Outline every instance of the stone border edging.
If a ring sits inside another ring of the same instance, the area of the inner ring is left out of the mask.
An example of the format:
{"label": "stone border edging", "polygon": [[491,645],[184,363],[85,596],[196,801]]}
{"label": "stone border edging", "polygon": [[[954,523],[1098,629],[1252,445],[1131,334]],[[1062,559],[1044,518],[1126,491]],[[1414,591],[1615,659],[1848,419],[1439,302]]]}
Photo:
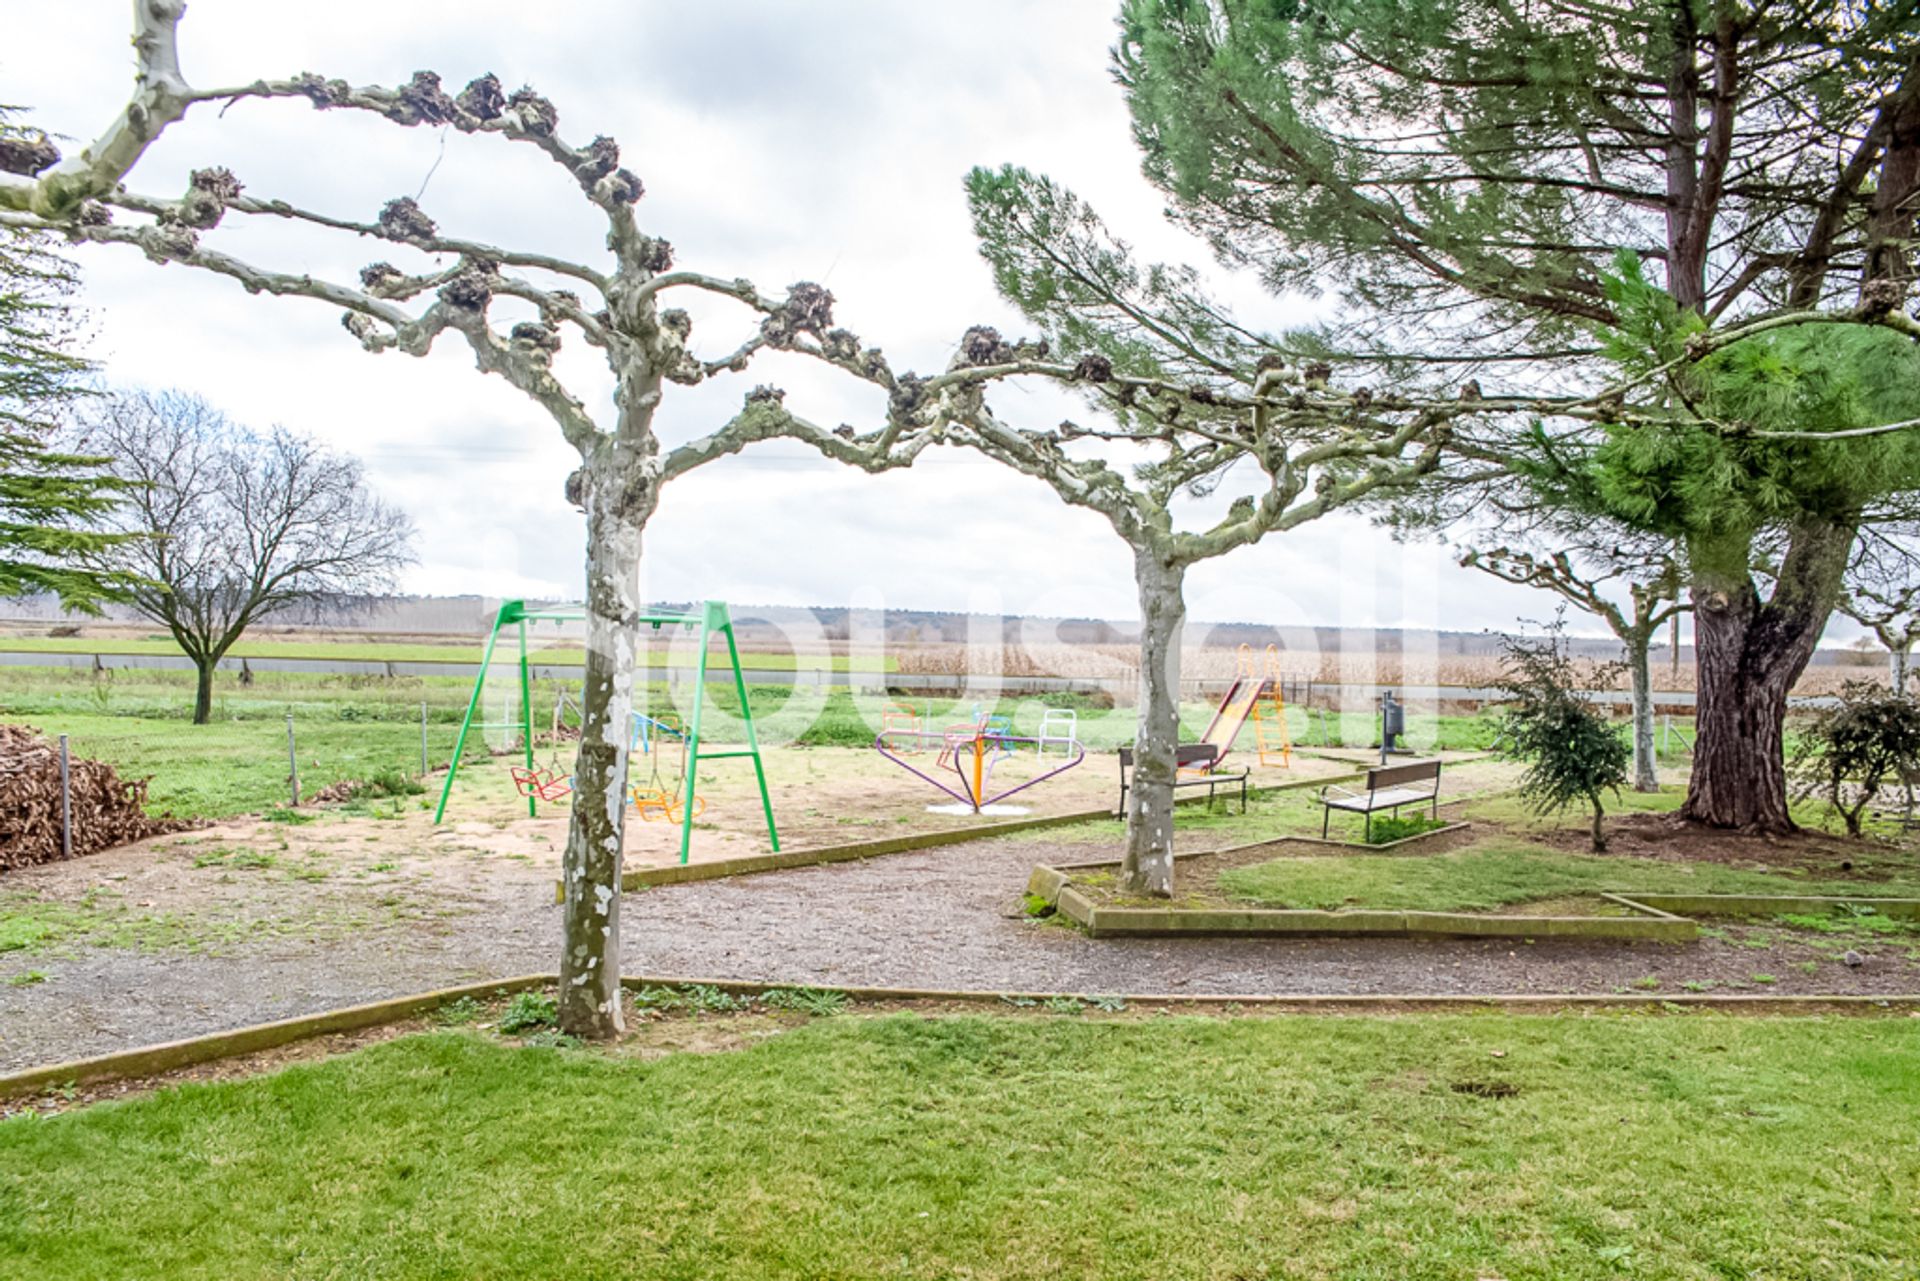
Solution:
{"label": "stone border edging", "polygon": [[1819,913],[1842,907],[1870,908],[1874,914],[1902,920],[1920,920],[1920,898],[1849,896],[1636,893],[1631,896],[1640,905],[1672,913],[1720,916],[1764,916],[1792,912]]}
{"label": "stone border edging", "polygon": [[[1698,938],[1697,923],[1632,898],[1608,892],[1600,896],[1629,910],[1629,916],[1520,916],[1420,910],[1108,907],[1100,905],[1072,883],[1071,871],[1120,866],[1115,860],[1057,866],[1036,864],[1026,892],[1047,902],[1094,937],[1286,937],[1309,936],[1431,938],[1603,939],[1685,943]],[[1410,840],[1440,835],[1433,831]]]}
{"label": "stone border edging", "polygon": [[[1662,995],[1597,993],[1577,994],[1287,994],[1036,992],[855,986],[643,975],[622,977],[623,988],[707,986],[736,995],[760,995],[770,991],[800,989],[835,992],[866,1001],[1041,1002],[1061,997],[1086,1001],[1112,995],[1132,1006],[1173,1009],[1250,1007],[1267,1013],[1364,1013],[1439,1012],[1464,1010],[1550,1012],[1565,1008],[1679,1008],[1783,1014],[1860,1013],[1906,1009],[1911,1017],[1920,1017],[1920,993],[1879,995],[1681,994]],[[460,999],[558,985],[557,975],[540,973],[464,985],[23,1070],[0,1076],[0,1100],[72,1083],[144,1076],[248,1054],[319,1036],[398,1022]]]}
{"label": "stone border edging", "polygon": [[[644,868],[622,873],[622,892],[657,886],[686,883],[860,859],[971,842],[1017,833],[1119,817],[1116,812],[1104,808],[997,822],[977,827],[943,829],[931,832],[801,850]],[[1250,797],[1363,778],[1364,769],[1347,773],[1248,787]],[[1177,797],[1176,806],[1205,805],[1205,797]],[[555,880],[555,902],[564,902],[564,881]]]}
{"label": "stone border edging", "polygon": [[554,975],[540,974],[456,986],[148,1046],[47,1065],[0,1076],[0,1099],[72,1082],[147,1075],[269,1049],[326,1034],[358,1030],[411,1018],[465,997],[524,990],[558,982]]}

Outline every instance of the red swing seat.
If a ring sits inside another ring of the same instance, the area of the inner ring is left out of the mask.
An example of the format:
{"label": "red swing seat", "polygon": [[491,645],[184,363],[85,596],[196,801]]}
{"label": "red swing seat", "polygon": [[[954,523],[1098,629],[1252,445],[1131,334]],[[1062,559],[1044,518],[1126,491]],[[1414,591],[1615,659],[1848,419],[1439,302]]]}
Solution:
{"label": "red swing seat", "polygon": [[566,798],[573,791],[572,776],[561,774],[557,768],[545,771],[521,766],[510,766],[510,773],[519,795],[553,803]]}

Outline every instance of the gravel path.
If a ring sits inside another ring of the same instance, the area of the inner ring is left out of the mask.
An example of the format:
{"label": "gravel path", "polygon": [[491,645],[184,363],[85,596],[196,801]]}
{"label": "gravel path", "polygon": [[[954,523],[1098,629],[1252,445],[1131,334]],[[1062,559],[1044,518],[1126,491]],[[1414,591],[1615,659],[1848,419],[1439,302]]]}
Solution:
{"label": "gravel path", "polygon": [[[1690,981],[1723,990],[1797,994],[1879,994],[1920,991],[1920,967],[1903,944],[1875,946],[1861,969],[1846,968],[1796,938],[1765,930],[1689,945],[1381,940],[1091,940],[1070,929],[1023,918],[1018,900],[1030,868],[1049,848],[1034,841],[1004,840],[821,867],[649,890],[626,898],[626,972],[803,983],[1105,993],[1403,994],[1602,993],[1639,987],[1675,993]],[[553,969],[558,945],[558,910],[551,902],[550,873],[522,865],[476,862],[471,874],[485,885],[432,887],[439,900],[461,905],[437,927],[378,930],[342,939],[240,946],[222,955],[82,949],[65,956],[0,955],[0,1071],[106,1052],[452,984]],[[47,971],[47,981],[17,986],[6,981],[29,970]]]}

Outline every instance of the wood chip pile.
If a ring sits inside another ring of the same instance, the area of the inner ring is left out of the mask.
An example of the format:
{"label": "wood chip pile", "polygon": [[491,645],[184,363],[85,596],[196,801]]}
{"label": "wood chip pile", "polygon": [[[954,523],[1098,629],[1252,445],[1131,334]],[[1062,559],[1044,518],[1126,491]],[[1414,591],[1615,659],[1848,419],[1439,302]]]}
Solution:
{"label": "wood chip pile", "polygon": [[[56,861],[62,858],[59,745],[24,726],[0,724],[0,870]],[[150,818],[144,810],[148,780],[122,780],[111,764],[75,756],[70,761],[72,855],[79,856],[188,826],[175,820]]]}

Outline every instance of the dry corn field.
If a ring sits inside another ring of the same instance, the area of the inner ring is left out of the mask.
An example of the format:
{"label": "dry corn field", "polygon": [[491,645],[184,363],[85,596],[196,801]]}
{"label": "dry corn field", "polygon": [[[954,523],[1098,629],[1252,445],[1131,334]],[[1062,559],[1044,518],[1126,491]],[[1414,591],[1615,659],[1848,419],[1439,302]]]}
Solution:
{"label": "dry corn field", "polygon": [[[1481,688],[1498,682],[1502,663],[1494,656],[1279,652],[1273,657],[1277,674],[1289,680],[1334,684],[1409,684]],[[1000,652],[1001,674],[1015,677],[1052,676],[1076,679],[1131,680],[1137,668],[1138,650],[1132,644],[1034,644],[1006,647]],[[987,674],[992,671],[993,655],[957,643],[903,646],[892,651],[901,673],[937,675]],[[1869,664],[1841,663],[1810,667],[1794,690],[1803,695],[1833,694],[1849,681],[1885,681],[1886,665],[1877,659]],[[1243,658],[1236,649],[1188,647],[1182,651],[1182,678],[1212,681],[1232,678]],[[1690,692],[1695,686],[1693,665],[1684,659],[1676,670],[1657,658],[1652,671],[1655,690]],[[1603,663],[1576,659],[1576,667],[1596,676]],[[1611,688],[1628,689],[1624,671],[1610,682]],[[1257,668],[1264,671],[1267,657],[1257,652],[1251,656]]]}

